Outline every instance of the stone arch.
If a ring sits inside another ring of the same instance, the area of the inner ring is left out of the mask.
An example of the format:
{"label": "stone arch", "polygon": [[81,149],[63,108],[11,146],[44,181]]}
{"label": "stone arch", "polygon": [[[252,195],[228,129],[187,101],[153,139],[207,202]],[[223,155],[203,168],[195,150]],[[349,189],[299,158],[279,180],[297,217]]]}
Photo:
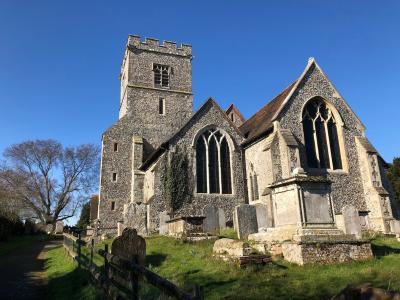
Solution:
{"label": "stone arch", "polygon": [[232,165],[234,157],[233,154],[236,148],[234,142],[228,133],[224,130],[212,124],[211,124],[204,127],[197,132],[192,140],[193,154],[193,166],[195,182],[195,193],[220,194],[234,194],[234,182]]}
{"label": "stone arch", "polygon": [[300,118],[302,123],[303,141],[305,147],[307,162],[307,166],[311,168],[324,169],[332,171],[337,170],[347,171],[348,167],[347,163],[343,129],[344,125],[343,119],[337,109],[331,103],[321,96],[315,96],[306,101],[302,106]]}

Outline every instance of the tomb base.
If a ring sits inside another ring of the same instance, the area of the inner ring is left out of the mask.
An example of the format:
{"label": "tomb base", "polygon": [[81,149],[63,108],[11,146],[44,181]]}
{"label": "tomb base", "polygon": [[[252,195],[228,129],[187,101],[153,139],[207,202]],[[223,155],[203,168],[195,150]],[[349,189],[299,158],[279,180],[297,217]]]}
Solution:
{"label": "tomb base", "polygon": [[179,217],[175,217],[165,222],[168,224],[168,234],[172,236],[177,238],[181,238],[193,236],[198,236],[203,233],[203,220],[206,218],[203,216],[183,216]]}
{"label": "tomb base", "polygon": [[282,243],[282,252],[285,260],[301,265],[318,263],[319,264],[328,264],[346,262],[364,260],[371,258],[373,256],[370,241],[356,239],[354,235],[349,235],[341,233],[343,234],[329,234],[331,235],[321,234],[297,235],[293,237],[293,241]]}

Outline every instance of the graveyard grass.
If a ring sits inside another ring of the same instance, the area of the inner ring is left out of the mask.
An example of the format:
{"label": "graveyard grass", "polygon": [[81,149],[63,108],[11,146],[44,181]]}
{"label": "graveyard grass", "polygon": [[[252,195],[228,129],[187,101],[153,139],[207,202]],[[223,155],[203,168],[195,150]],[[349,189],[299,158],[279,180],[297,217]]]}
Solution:
{"label": "graveyard grass", "polygon": [[[195,284],[203,285],[206,299],[312,299],[324,299],[332,297],[348,285],[357,285],[371,282],[373,286],[391,290],[400,291],[400,277],[397,272],[400,268],[400,243],[396,239],[382,236],[372,240],[374,258],[368,261],[337,264],[333,265],[309,265],[303,267],[288,263],[282,259],[275,260],[272,264],[265,266],[257,266],[241,269],[231,264],[212,257],[213,242],[207,241],[192,243],[188,243],[165,236],[151,236],[146,238],[147,250],[146,264],[149,269],[173,282],[189,292]],[[232,231],[224,232],[223,236],[232,237]],[[104,242],[98,246],[104,248]],[[100,258],[96,262],[101,263]],[[111,240],[106,242],[111,244]]]}
{"label": "graveyard grass", "polygon": [[77,265],[66,252],[63,246],[58,247],[50,250],[47,253],[45,265],[45,276],[48,283],[48,299],[66,299],[70,300],[79,299],[102,299],[102,296],[96,287],[90,283],[89,273],[81,269],[78,269]]}

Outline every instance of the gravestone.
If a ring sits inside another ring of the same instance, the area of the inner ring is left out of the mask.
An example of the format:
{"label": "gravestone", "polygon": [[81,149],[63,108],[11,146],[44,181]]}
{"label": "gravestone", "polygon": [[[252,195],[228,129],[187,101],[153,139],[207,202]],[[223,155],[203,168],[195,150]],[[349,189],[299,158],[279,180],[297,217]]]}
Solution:
{"label": "gravestone", "polygon": [[123,221],[117,221],[117,236],[121,236],[123,232],[123,230],[127,227],[125,226]]}
{"label": "gravestone", "polygon": [[258,229],[268,227],[268,214],[267,205],[263,204],[257,204],[255,205],[256,211],[257,223]]}
{"label": "gravestone", "polygon": [[235,207],[234,212],[234,219],[235,229],[237,232],[239,239],[247,239],[249,234],[254,233],[258,231],[257,222],[257,217],[256,210],[255,206],[247,204],[242,204]]}
{"label": "gravestone", "polygon": [[203,231],[207,233],[214,233],[219,232],[220,228],[219,221],[219,210],[216,206],[209,204],[204,207],[203,212],[203,216],[204,214],[205,218],[203,222]]}
{"label": "gravestone", "polygon": [[362,237],[360,219],[358,211],[354,206],[347,205],[342,208],[342,212],[344,224],[345,232],[347,234],[353,234],[359,239]]}
{"label": "gravestone", "polygon": [[136,229],[130,228],[125,228],[122,233],[122,235],[114,239],[111,249],[111,254],[115,255],[124,260],[132,262],[134,260],[140,265],[144,267],[146,255],[146,246],[145,239],[137,234]]}
{"label": "gravestone", "polygon": [[219,226],[220,230],[225,229],[226,227],[226,219],[224,210],[221,208],[218,209],[219,217]]}
{"label": "gravestone", "polygon": [[162,235],[167,235],[169,231],[168,230],[168,225],[167,221],[170,220],[170,217],[167,211],[164,211],[159,214],[159,234]]}
{"label": "gravestone", "polygon": [[392,233],[399,235],[400,233],[400,221],[398,220],[391,220],[390,223],[390,229]]}
{"label": "gravestone", "polygon": [[57,221],[56,224],[55,229],[55,233],[58,234],[63,233],[64,225],[65,224],[61,221]]}

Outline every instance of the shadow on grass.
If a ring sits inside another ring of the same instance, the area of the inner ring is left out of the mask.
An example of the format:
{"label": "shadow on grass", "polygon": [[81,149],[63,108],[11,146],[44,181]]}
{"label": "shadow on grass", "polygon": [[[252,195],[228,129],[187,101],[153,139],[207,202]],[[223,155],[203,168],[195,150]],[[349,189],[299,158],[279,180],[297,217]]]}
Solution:
{"label": "shadow on grass", "polygon": [[379,259],[391,254],[398,254],[400,253],[400,249],[391,247],[386,245],[379,245],[373,244],[371,245],[372,251],[374,256]]}
{"label": "shadow on grass", "polygon": [[63,275],[58,277],[52,278],[48,281],[49,293],[50,299],[54,298],[55,299],[73,299],[75,298],[73,294],[79,289],[83,288],[89,284],[89,275],[86,271],[77,268],[72,271]]}
{"label": "shadow on grass", "polygon": [[162,265],[162,264],[166,259],[167,255],[163,254],[151,254],[146,256],[146,266],[152,265],[150,266],[157,267]]}

